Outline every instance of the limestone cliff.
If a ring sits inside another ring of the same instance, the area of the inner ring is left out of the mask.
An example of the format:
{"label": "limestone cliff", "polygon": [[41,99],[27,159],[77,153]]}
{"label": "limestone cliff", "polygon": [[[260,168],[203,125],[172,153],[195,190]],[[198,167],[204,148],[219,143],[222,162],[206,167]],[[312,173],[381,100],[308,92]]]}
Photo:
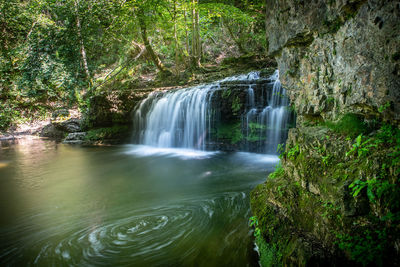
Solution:
{"label": "limestone cliff", "polygon": [[281,156],[283,164],[265,182],[254,190],[252,196],[252,207],[260,232],[257,238],[261,253],[262,262],[272,265],[278,260],[289,265],[341,265],[345,264],[376,265],[399,265],[400,225],[399,207],[400,141],[399,127],[400,117],[400,1],[367,1],[363,0],[315,1],[268,0],[266,20],[269,51],[277,60],[282,84],[286,88],[297,114],[297,128],[290,130],[286,147]]}
{"label": "limestone cliff", "polygon": [[[267,28],[269,35],[269,52],[276,55],[282,82],[289,91],[300,116],[308,116],[321,117],[325,119],[335,119],[341,114],[348,112],[359,113],[370,116],[382,116],[386,119],[400,121],[400,42],[399,38],[400,26],[400,3],[396,1],[362,1],[358,0],[324,1],[268,1]],[[388,107],[383,114],[378,112],[379,108],[385,105]]]}

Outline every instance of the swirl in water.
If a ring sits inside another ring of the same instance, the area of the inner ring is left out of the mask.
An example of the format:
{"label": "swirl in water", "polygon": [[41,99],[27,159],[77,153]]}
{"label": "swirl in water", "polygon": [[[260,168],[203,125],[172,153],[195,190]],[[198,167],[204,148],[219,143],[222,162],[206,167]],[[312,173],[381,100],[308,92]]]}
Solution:
{"label": "swirl in water", "polygon": [[[210,241],[214,239],[215,229],[229,226],[219,236],[225,240],[218,243],[217,252],[223,253],[227,246],[231,245],[233,241],[239,242],[248,235],[247,231],[243,232],[246,226],[236,222],[238,216],[243,213],[247,218],[249,211],[244,202],[249,200],[244,192],[233,192],[220,194],[209,199],[189,199],[183,204],[173,204],[155,207],[145,210],[138,210],[128,216],[115,220],[105,221],[98,225],[81,228],[81,225],[74,225],[76,230],[62,235],[67,237],[55,243],[56,236],[50,236],[46,239],[42,239],[35,245],[41,248],[39,252],[29,264],[38,265],[47,265],[51,264],[58,265],[65,263],[73,265],[100,265],[107,266],[111,264],[124,265],[134,265],[169,263],[174,264],[183,263],[191,265],[199,261],[202,252],[199,248],[208,246]],[[25,236],[27,242],[24,247],[19,244],[3,253],[2,257],[7,258],[7,263],[13,264],[16,259],[22,257],[31,244],[29,240],[38,240],[38,233],[32,233],[32,236]],[[128,211],[119,210],[120,214]],[[60,231],[64,225],[59,225]]]}

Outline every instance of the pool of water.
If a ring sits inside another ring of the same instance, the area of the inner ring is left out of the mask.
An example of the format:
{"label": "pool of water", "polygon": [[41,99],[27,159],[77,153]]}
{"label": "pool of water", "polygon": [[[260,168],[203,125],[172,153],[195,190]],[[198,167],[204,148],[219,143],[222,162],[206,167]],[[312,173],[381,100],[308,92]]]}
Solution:
{"label": "pool of water", "polygon": [[249,193],[258,184],[264,181],[268,173],[272,171],[279,159],[275,156],[246,153],[228,153],[173,149],[160,149],[136,145],[101,147],[68,146],[48,141],[27,138],[12,142],[2,142],[0,151],[0,265],[27,266],[31,265],[46,266],[82,265],[89,266],[257,266],[257,255],[254,249],[251,229],[247,226],[250,215]]}

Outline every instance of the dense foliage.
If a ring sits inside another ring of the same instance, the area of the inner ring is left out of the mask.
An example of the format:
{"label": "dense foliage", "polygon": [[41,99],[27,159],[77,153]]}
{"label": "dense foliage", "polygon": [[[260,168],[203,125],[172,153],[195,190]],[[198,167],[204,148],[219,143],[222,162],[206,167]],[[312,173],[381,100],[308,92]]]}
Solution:
{"label": "dense foliage", "polygon": [[200,68],[204,65],[218,63],[227,57],[251,53],[263,53],[265,49],[264,1],[255,0],[237,1],[232,0],[218,1],[176,0],[112,0],[9,0],[0,2],[0,98],[2,107],[0,111],[0,129],[5,129],[20,118],[26,118],[44,114],[58,105],[76,105],[94,89],[98,89],[111,80],[137,79],[144,75],[158,71],[164,78],[184,71]]}

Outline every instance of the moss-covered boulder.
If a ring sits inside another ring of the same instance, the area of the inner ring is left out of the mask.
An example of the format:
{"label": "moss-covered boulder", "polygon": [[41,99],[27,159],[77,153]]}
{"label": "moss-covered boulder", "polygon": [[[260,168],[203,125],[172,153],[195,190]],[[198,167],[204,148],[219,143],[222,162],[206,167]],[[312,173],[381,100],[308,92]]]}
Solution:
{"label": "moss-covered boulder", "polygon": [[81,130],[81,120],[76,118],[71,118],[71,119],[59,121],[54,121],[47,125],[43,127],[40,133],[40,137],[45,137],[57,140],[61,140],[62,139],[70,133],[80,132]]}

